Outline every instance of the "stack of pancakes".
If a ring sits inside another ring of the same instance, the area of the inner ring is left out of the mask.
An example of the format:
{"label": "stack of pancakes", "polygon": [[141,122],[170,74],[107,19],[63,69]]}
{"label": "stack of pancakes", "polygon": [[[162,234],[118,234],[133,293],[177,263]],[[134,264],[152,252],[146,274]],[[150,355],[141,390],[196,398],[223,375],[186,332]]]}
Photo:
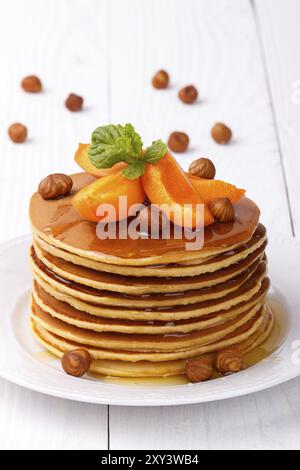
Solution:
{"label": "stack of pancakes", "polygon": [[203,249],[185,251],[182,242],[143,239],[134,241],[116,240],[112,244],[96,238],[96,224],[85,221],[72,209],[71,196],[91,180],[86,174],[73,175],[74,186],[72,195],[55,201],[44,201],[37,192],[32,198],[30,212],[33,234],[33,243],[30,254],[34,277],[32,293],[31,322],[35,337],[49,351],[60,357],[64,352],[78,348],[86,348],[92,356],[91,371],[110,376],[147,377],[183,374],[188,359],[214,353],[229,346],[236,346],[244,353],[254,349],[269,336],[273,324],[273,316],[266,304],[266,296],[269,285],[265,252],[267,231],[258,221],[259,212],[255,204],[246,198],[236,205],[236,221],[232,224],[218,224],[207,231]]}

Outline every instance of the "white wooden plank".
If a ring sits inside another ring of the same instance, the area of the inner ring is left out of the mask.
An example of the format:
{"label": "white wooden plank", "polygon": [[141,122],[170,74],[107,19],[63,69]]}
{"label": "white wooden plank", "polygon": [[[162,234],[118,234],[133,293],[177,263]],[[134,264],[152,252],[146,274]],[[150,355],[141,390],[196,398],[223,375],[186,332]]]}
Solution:
{"label": "white wooden plank", "polygon": [[[187,132],[191,138],[191,152],[177,156],[185,168],[196,157],[203,155],[211,157],[216,164],[219,178],[231,181],[248,189],[249,196],[256,200],[262,211],[262,219],[270,229],[290,233],[290,225],[279,154],[254,21],[250,1],[218,0],[211,2],[200,0],[188,0],[183,3],[179,0],[153,0],[149,2],[111,0],[111,35],[110,46],[111,68],[111,117],[114,122],[130,121],[135,124],[147,143],[158,137],[166,138],[170,131],[179,129]],[[234,131],[234,140],[230,146],[219,146],[210,138],[210,129],[215,121],[226,121]],[[200,102],[193,106],[184,105],[176,98],[178,88],[190,82],[199,88]],[[170,72],[173,87],[166,91],[157,91],[150,86],[151,75],[159,68],[164,68]]]}
{"label": "white wooden plank", "polygon": [[[29,231],[28,213],[27,209],[30,196],[37,186],[41,178],[52,172],[70,172],[78,171],[78,167],[73,161],[73,155],[79,141],[88,141],[93,128],[108,119],[107,89],[106,2],[94,0],[83,1],[73,0],[30,0],[26,2],[13,0],[0,3],[0,51],[2,63],[1,72],[0,103],[0,142],[1,148],[0,197],[0,212],[3,220],[0,226],[0,241]],[[9,124],[19,120],[29,127],[29,141],[20,145],[13,144],[6,135]],[[45,93],[35,95],[24,93],[19,86],[20,80],[28,74],[36,74],[41,77],[45,87]],[[80,113],[71,113],[64,106],[64,100],[71,91],[77,93],[85,98],[85,110]]]}
{"label": "white wooden plank", "polygon": [[59,449],[106,449],[108,440],[107,431],[107,407],[70,401],[51,397],[24,389],[1,379],[0,381],[0,449],[17,449],[34,450],[47,449],[52,450]]}
{"label": "white wooden plank", "polygon": [[182,449],[193,450],[240,449],[259,450],[268,449],[279,450],[300,448],[300,396],[299,391],[300,381],[298,379],[278,387],[262,392],[239,398],[205,404],[174,407],[157,407],[149,409],[131,408],[126,414],[123,407],[111,407],[110,419],[111,439],[111,449],[117,450],[122,449]]}
{"label": "white wooden plank", "polygon": [[[1,65],[0,108],[0,145],[1,161],[0,184],[0,241],[19,235],[29,230],[27,209],[30,197],[41,178],[52,172],[67,172],[78,171],[78,167],[73,162],[73,154],[79,141],[88,141],[92,128],[108,120],[107,85],[106,2],[69,0],[27,0],[0,1],[0,45]],[[37,394],[0,380],[0,448],[107,448],[107,407],[74,403]],[[29,140],[25,144],[15,145],[7,138],[7,128],[10,122],[22,121],[29,127]],[[27,74],[36,74],[41,77],[46,91],[38,95],[25,94],[19,87],[20,80]],[[70,113],[63,105],[68,92],[78,93],[85,98],[85,110],[80,113]]]}
{"label": "white wooden plank", "polygon": [[[131,122],[135,124],[147,143],[156,138],[166,138],[171,130],[184,130],[191,136],[191,150],[178,158],[185,168],[196,156],[209,156],[216,164],[219,178],[230,181],[248,189],[249,196],[256,200],[262,211],[262,220],[270,231],[292,233],[279,150],[252,7],[249,1],[219,0],[212,2],[196,0],[168,1],[153,0],[149,2],[111,0],[111,38],[110,45],[111,67],[111,117],[114,122]],[[110,416],[111,448],[165,448],[215,448],[281,446],[281,441],[276,436],[280,416],[293,417],[293,409],[287,405],[284,411],[277,410],[276,420],[272,421],[272,409],[266,406],[271,397],[285,394],[287,389],[278,388],[252,397],[212,404],[189,407],[146,409],[128,409],[111,407]],[[234,140],[229,146],[219,146],[212,141],[209,131],[214,122],[220,120],[228,123],[234,132]],[[182,105],[176,97],[178,88],[191,82],[199,88],[200,100],[195,106]],[[160,67],[170,71],[172,86],[168,91],[153,90],[150,83],[152,74]],[[295,442],[291,436],[296,427],[295,421],[288,421],[283,447]],[[258,417],[264,411],[266,422]]]}
{"label": "white wooden plank", "polygon": [[[52,171],[72,171],[77,167],[69,160],[79,139],[85,141],[94,127],[110,120],[109,104],[111,100],[111,117],[115,122],[132,121],[148,142],[155,138],[167,136],[175,128],[186,130],[192,138],[191,152],[179,157],[185,166],[197,155],[210,155],[217,164],[219,176],[247,187],[250,195],[262,206],[263,218],[269,229],[290,232],[288,210],[270,104],[265,85],[255,30],[248,1],[220,0],[213,2],[198,0],[153,0],[146,2],[131,0],[109,0],[110,18],[106,16],[107,2],[92,0],[34,0],[5,2],[0,2],[0,50],[2,61],[0,97],[0,141],[1,155],[0,192],[0,241],[22,233],[28,228],[26,200],[41,177]],[[232,428],[242,437],[236,445],[247,448],[285,448],[297,446],[299,421],[299,383],[294,381],[268,392],[215,404],[188,407],[148,409],[111,408],[110,448],[229,448],[234,445]],[[46,397],[0,381],[0,447],[22,448],[104,448],[106,444],[106,408],[79,404]],[[227,147],[219,147],[209,138],[209,129],[215,120],[224,120],[230,124],[235,134],[235,142]],[[16,146],[10,143],[6,135],[6,127],[14,120],[23,120],[28,125],[32,138],[26,145]],[[29,73],[37,73],[45,81],[46,93],[38,96],[26,96],[18,87],[20,78]],[[189,82],[198,84],[201,98],[198,106],[186,107],[176,100],[177,88]],[[76,91],[87,99],[87,111],[79,115],[69,113],[61,106],[68,91]],[[165,92],[156,92],[149,85],[152,73],[162,66],[172,73],[173,87]],[[109,96],[107,70],[109,63],[112,78]],[[282,403],[281,407],[271,407],[269,403]]]}
{"label": "white wooden plank", "polygon": [[260,30],[273,105],[282,152],[283,164],[286,172],[287,188],[289,194],[295,233],[300,234],[300,213],[299,200],[300,178],[299,142],[300,120],[300,60],[298,48],[299,42],[299,30],[300,4],[298,0],[291,0],[287,1],[281,0],[263,0],[254,3],[258,19],[258,26]]}

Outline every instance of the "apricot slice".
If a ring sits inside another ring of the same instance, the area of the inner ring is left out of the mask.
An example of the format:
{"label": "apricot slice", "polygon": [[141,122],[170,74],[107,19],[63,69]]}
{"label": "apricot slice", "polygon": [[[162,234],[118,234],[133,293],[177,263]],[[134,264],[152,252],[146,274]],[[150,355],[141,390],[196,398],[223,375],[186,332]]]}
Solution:
{"label": "apricot slice", "polygon": [[[147,164],[145,172],[141,177],[144,189],[151,203],[156,204],[165,204],[170,208],[170,213],[162,208],[165,213],[173,223],[178,222],[178,218],[182,213],[183,225],[189,228],[194,228],[198,225],[197,216],[199,209],[197,209],[196,204],[203,204],[203,201],[193,186],[185,173],[178,164],[171,154],[167,152],[164,157],[159,160],[156,164]],[[214,220],[206,204],[204,207],[204,226],[211,224]],[[193,205],[189,208],[184,206],[186,204]]]}
{"label": "apricot slice", "polygon": [[115,165],[111,168],[103,169],[99,169],[94,166],[91,162],[88,156],[88,152],[89,144],[85,144],[79,143],[78,148],[75,154],[74,158],[77,164],[84,170],[88,173],[96,177],[102,177],[118,171],[127,166],[124,162],[120,162]]}
{"label": "apricot slice", "polygon": [[247,191],[238,188],[234,185],[220,180],[209,180],[200,178],[194,175],[188,174],[188,177],[194,188],[195,188],[199,195],[206,204],[210,204],[214,199],[219,198],[223,198],[228,197],[233,204],[238,202],[245,193]]}
{"label": "apricot slice", "polygon": [[[95,181],[83,188],[73,197],[72,204],[76,211],[85,219],[95,222],[101,221],[105,217],[105,222],[112,222],[126,218],[128,215],[128,210],[132,204],[140,204],[144,201],[146,196],[141,183],[140,179],[130,180],[122,176],[121,170],[118,171],[103,177]],[[105,214],[97,214],[97,209],[103,204],[110,204],[114,207],[116,216],[112,215],[108,216]],[[120,196],[127,196],[127,212],[120,213]]]}

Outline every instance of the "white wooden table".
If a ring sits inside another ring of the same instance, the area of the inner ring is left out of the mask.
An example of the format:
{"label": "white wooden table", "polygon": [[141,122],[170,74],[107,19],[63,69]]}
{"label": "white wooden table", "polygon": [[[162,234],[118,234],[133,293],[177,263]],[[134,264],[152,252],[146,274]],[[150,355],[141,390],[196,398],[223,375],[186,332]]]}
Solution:
{"label": "white wooden table", "polygon": [[[77,170],[72,158],[78,142],[88,141],[92,130],[99,124],[132,122],[148,143],[157,138],[166,138],[172,130],[185,130],[191,138],[191,151],[178,157],[185,168],[197,156],[210,156],[216,164],[219,177],[247,188],[249,196],[256,200],[262,210],[262,219],[269,230],[300,236],[300,157],[298,149],[300,122],[300,59],[299,0],[124,0],[0,0],[0,51],[1,63],[0,86],[0,242],[29,231],[27,211],[29,198],[42,177],[52,172],[71,172]],[[281,449],[300,448],[300,378],[281,386],[253,395],[221,402],[181,407],[133,408],[99,406],[66,401],[38,394],[0,380],[0,448],[5,449],[216,449],[220,448]],[[209,131],[214,121],[226,121],[234,132],[234,141],[228,146],[219,146],[212,141]],[[15,145],[7,138],[7,126],[14,121],[24,122],[29,128],[29,141],[23,145]],[[32,73],[42,77],[46,92],[38,95],[25,94],[19,87],[20,78]],[[182,105],[176,97],[178,88],[191,82],[199,88],[200,102],[193,106]],[[151,76],[158,68],[165,68],[171,74],[172,86],[168,91],[155,91],[150,85]],[[62,106],[66,95],[73,91],[84,97],[86,105],[83,113],[70,113]]]}

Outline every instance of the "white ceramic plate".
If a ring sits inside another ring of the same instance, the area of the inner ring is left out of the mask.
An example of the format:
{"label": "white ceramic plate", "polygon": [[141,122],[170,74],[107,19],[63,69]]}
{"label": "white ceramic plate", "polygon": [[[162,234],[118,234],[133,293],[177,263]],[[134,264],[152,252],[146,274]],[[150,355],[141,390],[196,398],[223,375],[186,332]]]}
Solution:
{"label": "white ceramic plate", "polygon": [[61,369],[59,361],[55,359],[45,361],[41,348],[32,337],[29,328],[29,294],[31,283],[31,274],[28,264],[27,255],[30,243],[30,236],[25,236],[0,245],[0,376],[27,388],[51,395],[86,402],[132,406],[174,405],[212,401],[247,394],[274,386],[290,379],[300,374],[300,242],[293,238],[275,237],[269,242],[268,253],[272,285],[271,296],[283,305],[288,317],[286,324],[286,333],[282,343],[272,355],[252,367],[237,374],[204,383],[160,386],[125,385],[106,383],[88,376],[79,379],[66,375]]}

